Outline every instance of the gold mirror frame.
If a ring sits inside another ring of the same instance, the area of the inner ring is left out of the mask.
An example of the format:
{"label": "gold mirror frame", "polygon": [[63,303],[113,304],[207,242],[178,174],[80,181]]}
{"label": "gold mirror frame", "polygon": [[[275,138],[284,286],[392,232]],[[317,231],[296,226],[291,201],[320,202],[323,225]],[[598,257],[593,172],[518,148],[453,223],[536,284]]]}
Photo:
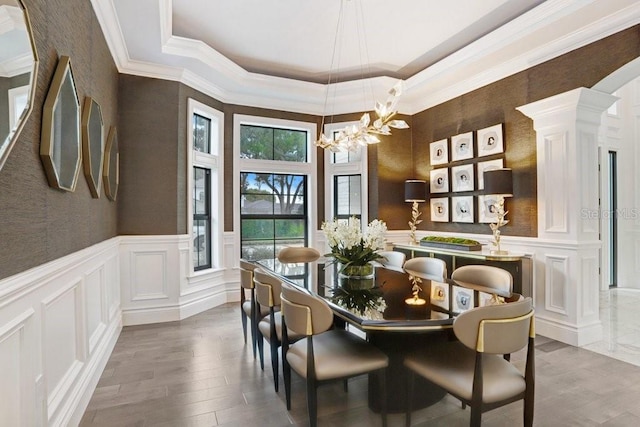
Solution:
{"label": "gold mirror frame", "polygon": [[81,163],[80,118],[80,107],[69,56],[61,56],[56,69],[43,107],[42,128],[40,154],[50,186],[59,189],[73,192],[77,183]]}
{"label": "gold mirror frame", "polygon": [[[24,45],[24,50],[8,58],[0,58],[5,68],[9,67],[11,70],[5,70],[0,77],[8,80],[9,90],[7,94],[7,100],[9,108],[6,120],[6,138],[4,131],[0,137],[0,171],[4,165],[33,107],[38,65],[38,57],[30,21],[27,10],[22,0],[13,0],[16,7],[6,4],[0,5],[0,21],[3,25],[0,29],[0,44],[6,36],[7,42],[14,47],[18,44]],[[20,44],[20,31],[25,31],[28,41],[24,40]],[[21,104],[25,104],[21,111],[17,110]],[[21,11],[22,19],[18,16]],[[25,85],[25,80],[29,81]]]}
{"label": "gold mirror frame", "polygon": [[111,125],[108,135],[104,155],[103,178],[105,194],[110,201],[115,201],[116,199],[119,183],[119,156],[117,136],[117,132],[115,127]]}
{"label": "gold mirror frame", "polygon": [[104,150],[104,133],[103,120],[100,106],[92,97],[85,97],[82,115],[82,147],[83,169],[91,194],[93,198],[99,198],[102,181]]}

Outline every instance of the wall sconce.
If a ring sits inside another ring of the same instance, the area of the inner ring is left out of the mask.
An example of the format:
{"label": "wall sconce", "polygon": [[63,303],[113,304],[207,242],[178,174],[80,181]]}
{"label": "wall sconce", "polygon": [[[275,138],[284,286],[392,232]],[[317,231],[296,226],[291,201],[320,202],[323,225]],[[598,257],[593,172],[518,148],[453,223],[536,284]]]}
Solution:
{"label": "wall sconce", "polygon": [[497,217],[496,223],[491,223],[490,227],[493,233],[493,245],[497,248],[491,251],[492,254],[505,255],[509,253],[500,249],[500,227],[506,225],[509,221],[505,219],[508,212],[504,210],[505,197],[513,197],[513,191],[512,170],[507,168],[485,171],[483,176],[484,182],[484,193],[487,195],[496,195],[496,203],[492,205]]}
{"label": "wall sconce", "polygon": [[405,202],[412,202],[412,214],[411,219],[408,223],[410,230],[410,244],[418,244],[415,232],[416,234],[417,225],[423,221],[418,218],[422,215],[418,208],[418,203],[426,201],[426,181],[414,179],[405,180]]}

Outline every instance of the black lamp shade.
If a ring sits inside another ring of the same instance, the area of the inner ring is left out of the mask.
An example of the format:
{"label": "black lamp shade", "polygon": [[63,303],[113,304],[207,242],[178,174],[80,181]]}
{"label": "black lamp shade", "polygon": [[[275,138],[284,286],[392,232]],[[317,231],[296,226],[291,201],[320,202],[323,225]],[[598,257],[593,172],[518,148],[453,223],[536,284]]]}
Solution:
{"label": "black lamp shade", "polygon": [[405,181],[405,202],[426,202],[426,182],[423,180],[416,180],[412,179]]}
{"label": "black lamp shade", "polygon": [[484,184],[484,193],[488,195],[500,195],[504,197],[513,197],[513,189],[512,170],[507,168],[497,169],[485,171],[483,176]]}

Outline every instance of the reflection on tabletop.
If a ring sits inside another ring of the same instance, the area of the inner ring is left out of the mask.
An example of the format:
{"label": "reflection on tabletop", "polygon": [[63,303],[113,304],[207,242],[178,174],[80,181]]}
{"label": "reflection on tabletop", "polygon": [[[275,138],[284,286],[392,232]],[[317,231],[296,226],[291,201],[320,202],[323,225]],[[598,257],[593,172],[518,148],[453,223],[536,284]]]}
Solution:
{"label": "reflection on tabletop", "polygon": [[[273,259],[259,261],[260,264],[300,286],[306,287],[326,299],[337,314],[359,326],[374,325],[378,323],[393,325],[416,326],[420,324],[438,325],[442,326],[451,324],[455,316],[472,308],[496,303],[496,296],[481,288],[459,283],[449,279],[444,282],[422,279],[418,291],[414,294],[414,284],[409,274],[401,269],[387,268],[380,265],[376,266],[373,278],[340,277],[337,266],[324,259],[311,263],[283,264]],[[416,296],[425,303],[413,305],[407,301]]]}

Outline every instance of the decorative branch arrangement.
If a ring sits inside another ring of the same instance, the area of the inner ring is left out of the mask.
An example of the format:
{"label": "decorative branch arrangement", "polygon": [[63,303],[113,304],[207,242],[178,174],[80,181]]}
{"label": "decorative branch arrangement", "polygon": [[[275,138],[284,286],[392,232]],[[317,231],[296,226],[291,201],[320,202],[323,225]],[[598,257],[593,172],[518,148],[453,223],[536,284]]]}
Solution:
{"label": "decorative branch arrangement", "polygon": [[419,217],[421,216],[422,212],[419,211],[418,206],[418,202],[414,200],[412,207],[412,214],[411,219],[408,223],[410,230],[410,238],[411,244],[417,245],[419,243],[416,236],[417,225],[423,221]]}
{"label": "decorative branch arrangement", "polygon": [[504,210],[504,205],[505,201],[503,196],[497,196],[497,202],[492,206],[496,209],[497,221],[496,223],[491,223],[490,227],[493,233],[493,238],[492,245],[497,248],[491,252],[497,254],[507,254],[507,251],[502,251],[500,247],[500,239],[501,237],[499,228],[507,224],[509,220],[504,219],[509,212]]}

